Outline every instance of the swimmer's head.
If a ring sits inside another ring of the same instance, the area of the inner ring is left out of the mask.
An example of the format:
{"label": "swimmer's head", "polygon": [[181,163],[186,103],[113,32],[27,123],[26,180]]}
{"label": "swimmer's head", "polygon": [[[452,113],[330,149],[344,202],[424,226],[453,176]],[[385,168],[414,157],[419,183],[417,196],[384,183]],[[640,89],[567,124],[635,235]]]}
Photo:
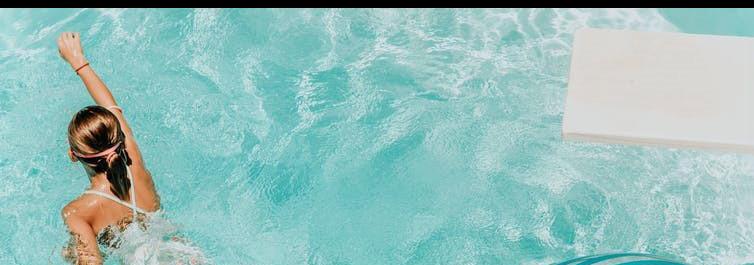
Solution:
{"label": "swimmer's head", "polygon": [[128,179],[126,166],[132,163],[125,149],[125,136],[120,127],[119,121],[115,115],[105,108],[100,106],[87,106],[75,114],[68,127],[69,155],[72,161],[80,161],[90,176],[100,173],[105,173],[111,185],[111,191],[119,198],[124,200],[128,199],[128,192],[130,188],[130,183]]}

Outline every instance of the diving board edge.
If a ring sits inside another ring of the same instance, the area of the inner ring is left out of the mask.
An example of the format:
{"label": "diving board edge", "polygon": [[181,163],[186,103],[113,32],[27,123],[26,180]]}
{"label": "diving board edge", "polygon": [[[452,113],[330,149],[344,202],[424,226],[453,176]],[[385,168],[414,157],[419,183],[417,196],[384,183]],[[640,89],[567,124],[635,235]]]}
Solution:
{"label": "diving board edge", "polygon": [[663,148],[701,150],[716,152],[726,151],[739,153],[754,154],[754,147],[745,145],[722,143],[705,143],[693,141],[689,141],[668,139],[645,138],[628,136],[606,135],[578,133],[571,132],[569,133],[562,133],[562,139],[567,141],[591,143],[614,144],[636,146],[659,147]]}

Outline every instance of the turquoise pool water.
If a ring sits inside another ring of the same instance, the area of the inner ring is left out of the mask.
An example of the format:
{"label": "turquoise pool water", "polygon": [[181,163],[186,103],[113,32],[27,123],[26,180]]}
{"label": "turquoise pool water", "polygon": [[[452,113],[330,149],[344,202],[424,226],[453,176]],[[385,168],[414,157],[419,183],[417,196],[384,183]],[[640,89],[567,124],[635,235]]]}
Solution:
{"label": "turquoise pool water", "polygon": [[92,103],[79,79],[58,56],[54,40],[60,31],[81,31],[90,61],[114,92],[131,121],[170,218],[218,264],[547,264],[592,254],[616,252],[648,253],[694,264],[739,264],[754,261],[754,159],[747,155],[567,142],[560,141],[560,130],[573,31],[584,26],[655,31],[673,31],[754,36],[752,10],[473,9],[469,10],[197,10],[175,9],[147,10],[3,10],[0,15],[0,264],[62,264],[58,251],[67,238],[58,210],[89,185],[82,169],[67,160],[65,130],[70,117],[80,108]]}

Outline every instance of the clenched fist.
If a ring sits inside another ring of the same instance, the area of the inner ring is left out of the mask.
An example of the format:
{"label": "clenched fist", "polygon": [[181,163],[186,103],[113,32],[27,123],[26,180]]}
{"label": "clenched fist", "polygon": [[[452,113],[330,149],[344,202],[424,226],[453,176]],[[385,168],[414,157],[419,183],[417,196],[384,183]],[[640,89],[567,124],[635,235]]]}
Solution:
{"label": "clenched fist", "polygon": [[83,53],[82,47],[81,45],[80,34],[76,32],[63,32],[57,40],[58,47],[61,57],[69,63],[74,70],[78,69],[87,63],[88,63]]}

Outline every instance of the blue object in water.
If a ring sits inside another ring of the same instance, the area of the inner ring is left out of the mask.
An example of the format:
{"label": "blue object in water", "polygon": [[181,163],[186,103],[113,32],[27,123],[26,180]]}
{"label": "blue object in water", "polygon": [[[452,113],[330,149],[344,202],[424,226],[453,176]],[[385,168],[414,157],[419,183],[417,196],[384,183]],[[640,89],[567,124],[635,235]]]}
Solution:
{"label": "blue object in water", "polygon": [[634,253],[620,253],[618,254],[609,254],[595,255],[578,258],[560,263],[555,265],[634,265],[683,265],[683,263],[667,260],[653,255]]}

